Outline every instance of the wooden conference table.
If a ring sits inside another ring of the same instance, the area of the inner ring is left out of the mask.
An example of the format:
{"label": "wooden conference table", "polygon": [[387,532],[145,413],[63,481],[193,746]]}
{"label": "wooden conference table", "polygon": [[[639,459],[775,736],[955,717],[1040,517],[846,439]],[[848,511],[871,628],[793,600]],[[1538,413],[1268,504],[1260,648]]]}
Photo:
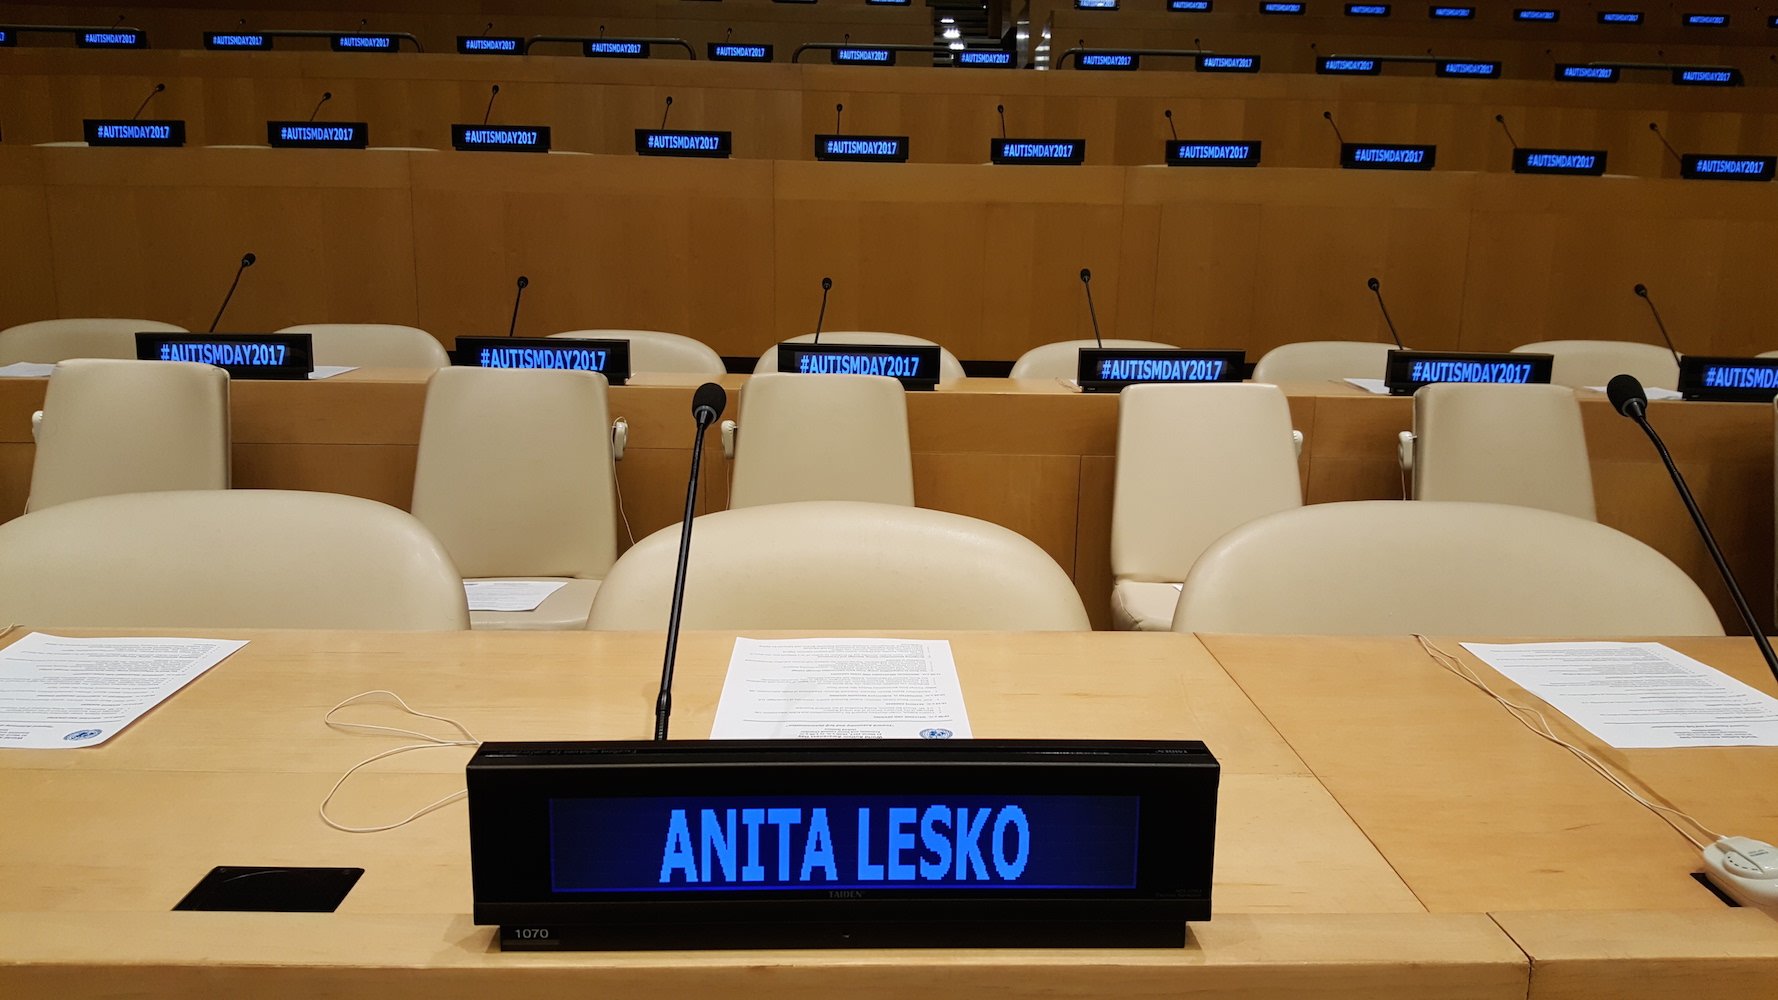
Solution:
{"label": "wooden conference table", "polygon": [[[1322,639],[1113,633],[949,635],[978,737],[1203,738],[1223,762],[1214,920],[1195,924],[1183,950],[970,950],[501,954],[471,918],[465,807],[456,803],[393,832],[354,836],[322,826],[315,806],[349,765],[407,739],[339,733],[320,723],[328,707],[363,690],[391,689],[419,710],[458,718],[483,740],[645,738],[662,642],[659,633],[474,633],[216,632],[253,641],[106,745],[81,751],[0,751],[0,995],[19,1000],[92,996],[453,998],[548,995],[910,996],[1469,998],[1767,998],[1778,969],[1778,922],[1757,911],[1727,908],[1689,876],[1700,864],[1687,842],[1565,752],[1537,738],[1403,637]],[[1638,783],[1720,829],[1771,838],[1778,818],[1778,749],[1595,750]],[[183,893],[215,864],[361,866],[367,872],[335,914],[170,912]],[[384,823],[460,787],[467,747],[406,753],[358,774],[335,805],[346,824]],[[675,733],[690,739],[708,734],[734,633],[687,633],[681,647]],[[1701,639],[1672,644],[1766,690],[1775,690],[1746,639]],[[377,704],[347,710],[354,720],[410,728],[417,720]]]}

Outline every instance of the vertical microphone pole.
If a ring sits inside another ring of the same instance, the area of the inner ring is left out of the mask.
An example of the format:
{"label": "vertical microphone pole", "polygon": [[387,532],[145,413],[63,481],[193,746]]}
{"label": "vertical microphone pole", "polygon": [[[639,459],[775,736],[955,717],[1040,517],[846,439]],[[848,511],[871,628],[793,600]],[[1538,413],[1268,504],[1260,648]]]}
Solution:
{"label": "vertical microphone pole", "polygon": [[661,680],[656,706],[654,740],[667,740],[672,701],[671,694],[689,558],[689,553],[701,467],[701,457],[705,434],[709,426],[719,418],[726,405],[726,392],[716,383],[704,383],[694,394],[692,411],[696,425],[696,431],[672,597]]}
{"label": "vertical microphone pole", "polygon": [[142,112],[147,106],[153,97],[166,89],[164,83],[157,83],[150,93],[139,106],[131,120],[137,120]]}
{"label": "vertical microphone pole", "polygon": [[831,277],[823,277],[822,282],[823,295],[814,334],[813,343],[818,344],[823,324],[828,295],[833,283]]}
{"label": "vertical microphone pole", "polygon": [[1380,292],[1380,283],[1377,278],[1372,277],[1367,280],[1367,285],[1374,293],[1397,348],[1401,350],[1406,350],[1402,344],[1394,326]]}
{"label": "vertical microphone pole", "polygon": [[1082,281],[1089,307],[1089,312],[1095,334],[1095,340],[1098,347],[1102,349],[1103,345],[1090,288],[1091,273],[1089,269],[1083,268],[1080,272],[1080,280]]}
{"label": "vertical microphone pole", "polygon": [[1503,114],[1496,114],[1495,119],[1505,132],[1510,143],[1516,151],[1520,148],[1517,142],[1505,120]]}
{"label": "vertical microphone pole", "polygon": [[1648,293],[1646,286],[1639,283],[1633,287],[1634,293],[1645,300],[1649,306],[1665,343],[1674,359],[1676,366],[1680,364],[1680,357],[1666,329],[1659,313]]}
{"label": "vertical microphone pole", "polygon": [[213,333],[232,298],[239,283],[242,274],[246,268],[253,265],[256,261],[256,256],[252,253],[247,253],[242,258],[233,282],[207,332]]}
{"label": "vertical microphone pole", "polygon": [[997,113],[999,117],[1003,140],[1007,139],[1007,131],[1005,122],[1004,105],[997,105]]}
{"label": "vertical microphone pole", "polygon": [[499,86],[496,84],[491,87],[490,97],[484,112],[484,118],[482,124],[484,126],[488,123],[491,113],[491,109],[500,90]]}
{"label": "vertical microphone pole", "polygon": [[1173,119],[1173,115],[1170,109],[1165,109],[1164,114],[1168,124],[1174,140],[1177,141],[1178,139],[1177,131]]}
{"label": "vertical microphone pole", "polygon": [[520,275],[517,280],[516,287],[517,287],[511,321],[509,325],[509,338],[513,336],[516,330],[516,324],[523,292],[528,286],[528,277]]}
{"label": "vertical microphone pole", "polygon": [[324,92],[320,100],[315,106],[308,121],[313,123],[321,107],[331,99],[333,95],[329,92]]}

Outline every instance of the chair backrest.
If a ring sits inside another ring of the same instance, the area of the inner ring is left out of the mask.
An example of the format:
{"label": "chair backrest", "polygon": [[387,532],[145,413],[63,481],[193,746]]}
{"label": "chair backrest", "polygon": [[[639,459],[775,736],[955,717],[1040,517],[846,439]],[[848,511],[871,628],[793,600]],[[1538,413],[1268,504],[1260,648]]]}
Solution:
{"label": "chair backrest", "polygon": [[1265,353],[1256,364],[1253,375],[1254,381],[1275,383],[1338,380],[1349,378],[1383,379],[1388,352],[1398,349],[1391,343],[1340,341],[1309,341],[1281,345]]}
{"label": "chair backrest", "polygon": [[27,512],[93,496],[169,490],[223,490],[231,486],[229,377],[222,368],[198,363],[79,358],[59,362],[49,378],[33,463]]}
{"label": "chair backrest", "polygon": [[1204,549],[1234,527],[1266,514],[1302,505],[1302,493],[1288,402],[1279,387],[1258,382],[1190,385],[1132,384],[1120,393],[1117,456],[1112,523],[1111,558],[1114,577],[1145,582],[1182,581]]}
{"label": "chair backrest", "polygon": [[1220,538],[1199,559],[1184,584],[1172,624],[1173,631],[1287,634],[1406,634],[1544,637],[1684,635],[1722,635],[1720,620],[1696,583],[1657,551],[1624,533],[1597,523],[1531,507],[1474,503],[1421,501],[1358,501],[1311,505],[1257,519]]}
{"label": "chair backrest", "polygon": [[774,373],[751,376],[741,390],[737,433],[729,506],[735,508],[808,500],[851,500],[912,506],[915,500],[904,388],[895,379],[873,375],[811,375]]}
{"label": "chair backrest", "polygon": [[650,330],[587,329],[551,334],[556,338],[624,339],[630,342],[630,367],[632,372],[694,373],[715,376],[726,374],[726,368],[721,356],[702,342],[682,335]]}
{"label": "chair backrest", "polygon": [[284,328],[281,333],[311,333],[314,364],[331,366],[407,368],[444,368],[451,365],[445,348],[432,334],[414,327],[389,324],[304,324]]}
{"label": "chair backrest", "polygon": [[180,333],[185,331],[183,327],[149,320],[90,318],[69,318],[26,323],[0,331],[0,366],[20,362],[55,363],[72,358],[137,359],[137,350],[134,334],[138,332]]}
{"label": "chair backrest", "polygon": [[1027,351],[1015,361],[1008,377],[1041,379],[1048,378],[1074,379],[1078,374],[1078,353],[1080,349],[1102,346],[1107,349],[1157,349],[1176,350],[1178,346],[1151,341],[1118,339],[1100,340],[1084,339],[1045,344]]}
{"label": "chair backrest", "polygon": [[[772,505],[712,513],[695,519],[682,623],[688,629],[1086,630],[1091,627],[1077,591],[1064,571],[1038,545],[1004,527],[956,514],[919,508],[840,501],[821,501]],[[592,606],[588,627],[597,630],[663,630],[667,623],[681,529],[675,525],[644,538],[622,556],[603,582]]]}
{"label": "chair backrest", "polygon": [[[903,334],[863,331],[823,331],[820,335],[820,343],[851,344],[924,345],[938,346],[934,341]],[[948,381],[966,377],[961,364],[951,352],[941,346],[940,361],[940,381]],[[760,357],[754,370],[755,374],[774,373],[778,371],[777,347],[776,343]],[[807,334],[785,339],[784,343],[809,343],[815,341],[815,335]]]}
{"label": "chair backrest", "polygon": [[1595,501],[1583,422],[1574,390],[1562,385],[1507,385],[1442,383],[1423,386],[1414,396],[1414,498],[1432,501],[1466,501],[1536,507],[1590,520],[1596,519]]}
{"label": "chair backrest", "polygon": [[398,509],[366,499],[335,494],[268,490],[210,490],[125,494],[86,499],[31,513],[0,525],[0,617],[36,628],[288,628],[446,630],[469,627],[462,581],[442,547],[416,519]]}
{"label": "chair backrest", "polygon": [[520,576],[602,577],[616,557],[616,502],[605,377],[582,371],[494,369],[464,366],[439,369],[429,381],[415,471],[412,512],[441,542],[467,577]]}
{"label": "chair backrest", "polygon": [[1601,340],[1558,340],[1526,344],[1512,349],[1514,353],[1542,353],[1554,355],[1552,383],[1573,387],[1602,387],[1617,374],[1627,373],[1636,376],[1645,385],[1675,390],[1679,371],[1671,352],[1666,347],[1636,342]]}

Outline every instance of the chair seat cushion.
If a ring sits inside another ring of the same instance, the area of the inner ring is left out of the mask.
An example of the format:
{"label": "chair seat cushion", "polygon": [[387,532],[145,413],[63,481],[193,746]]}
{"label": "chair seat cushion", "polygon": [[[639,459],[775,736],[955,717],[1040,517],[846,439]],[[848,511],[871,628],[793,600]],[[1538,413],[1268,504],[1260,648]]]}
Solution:
{"label": "chair seat cushion", "polygon": [[566,583],[541,603],[537,609],[528,612],[470,611],[471,628],[478,630],[576,630],[585,628],[591,604],[601,584],[600,580],[565,578],[539,578],[477,578],[489,580],[523,580]]}
{"label": "chair seat cushion", "polygon": [[1115,584],[1111,599],[1113,627],[1121,630],[1166,631],[1170,628],[1180,591],[1178,584],[1120,580]]}

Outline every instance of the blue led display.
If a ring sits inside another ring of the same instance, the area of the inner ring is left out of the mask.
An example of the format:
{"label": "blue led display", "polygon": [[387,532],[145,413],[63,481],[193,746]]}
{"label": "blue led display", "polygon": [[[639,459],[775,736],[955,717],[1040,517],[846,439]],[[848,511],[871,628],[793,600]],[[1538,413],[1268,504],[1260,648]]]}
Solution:
{"label": "blue led display", "polygon": [[273,46],[272,36],[254,33],[205,32],[204,37],[205,49],[216,50],[253,50],[257,51],[270,50]]}
{"label": "blue led display", "polygon": [[1260,9],[1262,14],[1281,15],[1303,15],[1307,4],[1296,2],[1263,2]]}
{"label": "blue led display", "polygon": [[1729,22],[1729,15],[1701,14],[1689,14],[1685,16],[1684,23],[1689,26],[1726,26]]}
{"label": "blue led display", "polygon": [[576,799],[550,799],[551,890],[556,893],[726,891],[794,888],[878,889],[901,886],[929,888],[1129,889],[1136,887],[1140,800],[1137,796],[781,795]]}
{"label": "blue led display", "polygon": [[516,37],[468,36],[457,36],[457,51],[461,54],[517,55],[523,53],[524,39]]}
{"label": "blue led display", "polygon": [[724,131],[689,131],[636,129],[636,153],[643,155],[714,158],[727,158],[731,152],[731,133]]}
{"label": "blue led display", "polygon": [[865,0],[867,5],[911,5],[911,0]]}
{"label": "blue led display", "polygon": [[1742,84],[1742,77],[1739,71],[1734,69],[1708,69],[1700,68],[1688,69],[1681,68],[1673,70],[1671,76],[1673,85],[1715,86],[1735,86]]}
{"label": "blue led display", "polygon": [[1154,358],[1108,358],[1100,361],[1095,375],[1104,381],[1187,382],[1224,381],[1229,362],[1220,358],[1198,358],[1176,359]]}
{"label": "blue led display", "polygon": [[894,50],[881,48],[847,47],[830,50],[830,61],[835,64],[858,65],[894,65],[896,61],[896,54]]}
{"label": "blue led display", "polygon": [[0,28],[0,47],[9,47],[16,46],[16,34],[11,28]]}
{"label": "blue led display", "polygon": [[1213,8],[1213,0],[1169,0],[1167,10],[1177,12],[1210,12]]}
{"label": "blue led display", "polygon": [[877,375],[895,378],[917,378],[921,365],[920,356],[913,354],[885,353],[877,350],[845,353],[805,353],[798,356],[796,372],[803,374],[844,374]]}
{"label": "blue led display", "polygon": [[1570,149],[1538,149],[1521,147],[1514,150],[1513,167],[1514,173],[1529,174],[1555,174],[1593,176],[1601,176],[1606,168],[1607,156],[1606,151]]}
{"label": "blue led display", "polygon": [[1196,59],[1196,71],[1201,72],[1258,72],[1260,64],[1260,57],[1256,55],[1198,55]]}
{"label": "blue led display", "polygon": [[550,128],[545,126],[489,126],[452,125],[452,141],[454,148],[464,151],[492,151],[547,152],[550,147]]}
{"label": "blue led display", "polygon": [[221,366],[242,367],[285,367],[292,363],[290,346],[282,343],[186,341],[182,342],[166,342],[159,345],[157,360],[191,362]]}
{"label": "blue led display", "polygon": [[368,144],[368,125],[361,122],[327,122],[271,121],[267,123],[268,144],[276,148],[366,148]]}
{"label": "blue led display", "polygon": [[1391,4],[1369,4],[1347,3],[1344,9],[1345,15],[1349,17],[1388,17],[1391,12]]}
{"label": "blue led display", "polygon": [[1496,78],[1500,76],[1502,64],[1498,62],[1484,61],[1441,61],[1435,64],[1435,75],[1442,77]]}
{"label": "blue led display", "polygon": [[1009,68],[1014,66],[1013,52],[1004,50],[979,49],[956,51],[952,53],[954,66],[990,67]]}
{"label": "blue led display", "polygon": [[1613,83],[1618,81],[1620,70],[1616,67],[1603,67],[1569,64],[1558,64],[1555,69],[1555,79],[1567,81]]}
{"label": "blue led display", "polygon": [[340,34],[331,36],[331,48],[336,51],[360,51],[393,52],[398,51],[399,39],[392,35],[366,34]]}
{"label": "blue led display", "polygon": [[644,59],[650,58],[650,45],[646,42],[619,40],[598,39],[583,42],[583,54],[588,57]]}
{"label": "blue led display", "polygon": [[1768,28],[1778,28],[1778,15],[1770,15],[1768,18]]}
{"label": "blue led display", "polygon": [[185,122],[181,120],[141,120],[85,119],[83,123],[84,140],[91,146],[149,146],[172,147],[184,146]]}
{"label": "blue led display", "polygon": [[816,159],[826,161],[905,162],[909,155],[909,140],[907,136],[849,135],[816,135],[814,152]]}
{"label": "blue led display", "polygon": [[1604,24],[1625,24],[1638,25],[1643,22],[1644,14],[1640,12],[1600,12],[1597,16],[1598,22]]}
{"label": "blue led display", "polygon": [[1514,10],[1513,17],[1515,21],[1524,22],[1533,22],[1554,23],[1559,21],[1560,13],[1557,9],[1531,9],[1521,8]]}
{"label": "blue led display", "polygon": [[773,57],[773,46],[769,44],[762,45],[715,43],[708,43],[707,54],[710,61],[771,62]]}
{"label": "blue led display", "polygon": [[998,164],[1031,164],[1076,165],[1084,161],[1085,140],[1029,139],[993,139],[991,143],[991,162]]}
{"label": "blue led display", "polygon": [[1074,0],[1075,9],[1086,10],[1115,10],[1119,8],[1120,0]]}
{"label": "blue led display", "polygon": [[1316,72],[1320,74],[1341,75],[1379,75],[1381,71],[1381,63],[1378,59],[1341,57],[1322,57],[1317,59]]}
{"label": "blue led display", "polygon": [[1705,388],[1748,389],[1758,389],[1765,390],[1778,389],[1778,368],[1743,365],[1710,365],[1704,369],[1702,383]]}
{"label": "blue led display", "polygon": [[108,48],[147,48],[146,36],[140,32],[121,30],[82,31],[76,34],[77,47]]}
{"label": "blue led display", "polygon": [[1431,170],[1436,160],[1436,146],[1426,145],[1390,145],[1343,143],[1341,151],[1341,164],[1345,169]]}
{"label": "blue led display", "polygon": [[1778,166],[1778,157],[1687,154],[1681,160],[1681,176],[1685,179],[1736,180],[1745,181],[1771,181]]}
{"label": "blue led display", "polygon": [[1139,56],[1129,53],[1090,53],[1092,54],[1076,54],[1076,65],[1078,69],[1093,70],[1135,70],[1139,68]]}
{"label": "blue led display", "polygon": [[542,369],[604,372],[611,360],[612,352],[604,349],[589,349],[577,347],[547,348],[531,347],[481,347],[477,353],[479,367],[514,369]]}
{"label": "blue led display", "polygon": [[1434,19],[1474,19],[1476,8],[1465,6],[1431,6],[1429,10],[1429,16]]}
{"label": "blue led display", "polygon": [[1219,166],[1252,167],[1259,165],[1261,153],[1261,143],[1244,141],[1211,142],[1184,140],[1168,140],[1166,147],[1166,161],[1169,166]]}

